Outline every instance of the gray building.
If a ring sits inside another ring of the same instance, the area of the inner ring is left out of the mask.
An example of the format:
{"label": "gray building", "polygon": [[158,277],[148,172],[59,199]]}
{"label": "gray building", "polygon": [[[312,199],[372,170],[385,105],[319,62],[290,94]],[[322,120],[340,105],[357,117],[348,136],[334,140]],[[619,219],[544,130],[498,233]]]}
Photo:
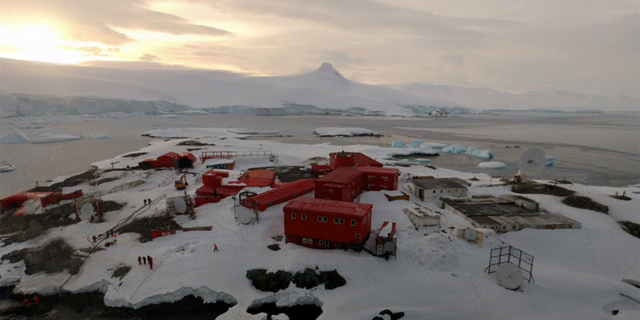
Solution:
{"label": "gray building", "polygon": [[467,197],[467,187],[469,184],[464,180],[457,178],[422,179],[416,178],[411,180],[413,188],[413,195],[423,201],[426,199],[445,196],[458,197]]}
{"label": "gray building", "polygon": [[518,196],[505,195],[500,197],[486,196],[480,198],[464,199],[456,199],[440,198],[440,207],[465,217],[477,228],[493,229],[498,232],[503,232],[520,230],[524,228],[545,229],[577,229],[581,228],[580,222],[571,219],[558,214],[550,213],[541,214],[538,210],[538,203],[530,199]]}

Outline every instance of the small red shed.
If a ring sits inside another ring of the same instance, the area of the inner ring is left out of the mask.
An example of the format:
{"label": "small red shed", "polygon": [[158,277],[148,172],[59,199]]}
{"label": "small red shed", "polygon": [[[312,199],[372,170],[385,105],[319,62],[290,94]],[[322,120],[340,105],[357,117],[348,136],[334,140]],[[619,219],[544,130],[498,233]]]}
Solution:
{"label": "small red shed", "polygon": [[240,203],[245,207],[250,208],[256,208],[260,211],[264,211],[269,207],[275,205],[297,198],[314,190],[314,179],[308,179],[304,180],[300,180],[290,183],[285,184],[279,188],[259,194],[244,200]]}
{"label": "small red shed", "polygon": [[179,159],[178,159],[176,168],[181,168],[179,169],[188,168],[193,168],[193,166],[197,161],[197,157],[190,153],[182,153]]}
{"label": "small red shed", "polygon": [[347,202],[308,198],[298,198],[288,203],[284,208],[284,220],[286,241],[313,248],[333,249],[353,245],[359,246],[364,244],[371,232],[371,223],[372,205]]}
{"label": "small red shed", "polygon": [[229,173],[227,172],[220,171],[216,171],[212,169],[203,174],[202,178],[204,185],[211,187],[215,187],[223,185],[222,184],[222,179],[229,176]]}
{"label": "small red shed", "polygon": [[176,164],[178,160],[182,157],[178,154],[174,152],[169,152],[165,154],[158,157],[155,163],[154,167],[159,167],[172,168],[176,167]]}

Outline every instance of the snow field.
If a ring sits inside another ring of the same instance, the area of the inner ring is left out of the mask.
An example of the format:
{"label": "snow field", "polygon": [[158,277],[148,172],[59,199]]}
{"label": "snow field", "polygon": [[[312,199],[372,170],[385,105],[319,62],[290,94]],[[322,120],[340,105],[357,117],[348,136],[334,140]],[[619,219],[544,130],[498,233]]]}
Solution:
{"label": "snow field", "polygon": [[[463,228],[471,225],[462,217],[441,209],[432,201],[387,201],[382,192],[364,192],[357,201],[373,204],[372,229],[379,228],[383,221],[396,221],[398,233],[398,256],[386,261],[363,252],[335,250],[316,250],[273,240],[273,236],[284,234],[282,203],[260,213],[260,222],[252,225],[240,225],[234,222],[231,198],[196,208],[197,220],[178,215],[175,220],[184,227],[213,226],[212,231],[183,232],[144,243],[137,242],[137,234],[119,234],[117,245],[92,254],[83,266],[79,275],[73,276],[63,289],[75,292],[104,290],[106,305],[138,308],[148,304],[176,301],[189,294],[200,296],[208,302],[221,301],[237,304],[218,319],[260,319],[263,315],[250,315],[245,311],[255,300],[273,297],[272,293],[256,291],[245,276],[247,269],[261,268],[294,272],[317,267],[321,270],[336,269],[347,281],[346,286],[326,291],[322,286],[309,290],[296,288],[293,284],[274,298],[283,303],[297,303],[300,297],[322,304],[323,313],[319,319],[370,319],[384,309],[406,312],[406,319],[499,319],[510,318],[547,319],[608,318],[612,308],[620,308],[624,316],[638,314],[638,304],[620,295],[621,291],[640,301],[640,290],[619,281],[627,278],[640,280],[640,248],[638,240],[621,230],[616,220],[640,221],[637,210],[640,202],[632,192],[633,188],[612,188],[572,185],[571,189],[611,207],[609,215],[569,207],[561,203],[561,198],[544,195],[525,195],[540,203],[541,208],[582,222],[582,229],[564,230],[525,230],[498,235],[489,230],[481,230],[486,236],[483,247],[455,238],[448,227]],[[85,221],[63,228],[51,229],[41,237],[22,244],[13,244],[1,249],[3,254],[25,247],[36,247],[54,237],[63,237],[73,248],[88,247],[91,235],[105,232],[144,204],[142,199],[182,194],[173,188],[173,181],[179,176],[171,170],[154,171],[114,171],[107,174],[121,179],[96,186],[82,185],[84,192],[104,191],[102,199],[128,203],[121,211],[106,213],[106,223],[94,224]],[[241,136],[224,129],[173,129],[154,131],[153,135],[161,138],[180,137],[216,144],[202,150],[271,151],[278,156],[278,165],[297,165],[312,157],[327,157],[328,153],[340,151],[343,147],[326,144],[296,145],[265,141],[240,140]],[[497,285],[494,277],[485,273],[491,248],[510,244],[534,256],[533,272],[535,283],[525,283],[518,291],[509,291]],[[485,174],[460,172],[444,168],[428,169],[421,166],[399,168],[404,173],[441,177],[478,178],[469,189],[469,195],[494,194],[511,194],[509,190]],[[118,161],[117,167],[133,166],[143,159],[156,157],[169,151],[182,152],[189,146],[175,146],[180,140],[154,140],[151,145],[140,150],[149,153],[134,159],[121,157],[94,163],[98,168],[111,168],[111,161]],[[442,213],[440,230],[415,229],[401,209],[419,205]],[[69,278],[66,274],[22,276],[18,287],[23,292],[50,291]],[[362,145],[347,146],[350,151],[363,152],[380,161],[395,149]],[[236,172],[253,167],[275,165],[266,158],[238,158]],[[0,266],[1,281],[17,280],[20,269],[6,263]],[[164,198],[142,213],[142,217],[161,213],[165,203]],[[151,255],[154,259],[154,270],[137,264],[138,255]],[[129,265],[133,268],[122,280],[111,277],[116,268]],[[608,196],[624,189],[633,201],[616,200]],[[192,175],[187,175],[189,193],[193,194],[200,185]],[[130,188],[117,188],[142,179],[143,184]],[[199,162],[193,171],[200,174],[208,170]],[[281,251],[270,251],[266,245],[279,243]],[[214,242],[221,251],[213,252]]]}

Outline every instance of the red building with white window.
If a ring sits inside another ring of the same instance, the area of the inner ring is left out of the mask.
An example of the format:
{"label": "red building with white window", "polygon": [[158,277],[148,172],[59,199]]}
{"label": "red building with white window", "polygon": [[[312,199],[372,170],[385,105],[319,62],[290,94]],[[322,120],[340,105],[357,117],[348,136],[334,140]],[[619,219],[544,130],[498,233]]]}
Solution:
{"label": "red building with white window", "polygon": [[284,208],[284,222],[286,241],[313,248],[322,248],[327,249],[342,248],[352,245],[363,245],[371,232],[371,217],[373,205],[356,203],[308,198],[298,198],[288,203]]}
{"label": "red building with white window", "polygon": [[350,167],[344,166],[336,169],[315,181],[315,198],[320,199],[327,199],[341,201],[352,201],[364,191],[397,190],[399,170],[397,169],[374,167],[370,166],[360,167]]}

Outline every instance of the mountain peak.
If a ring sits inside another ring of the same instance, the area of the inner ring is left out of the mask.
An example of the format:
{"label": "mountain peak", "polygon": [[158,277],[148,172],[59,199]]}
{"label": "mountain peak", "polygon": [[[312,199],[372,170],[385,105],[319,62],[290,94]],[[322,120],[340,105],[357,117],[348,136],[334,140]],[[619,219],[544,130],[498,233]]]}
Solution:
{"label": "mountain peak", "polygon": [[335,69],[331,63],[325,62],[316,70],[319,72],[334,74],[341,77],[343,76]]}

